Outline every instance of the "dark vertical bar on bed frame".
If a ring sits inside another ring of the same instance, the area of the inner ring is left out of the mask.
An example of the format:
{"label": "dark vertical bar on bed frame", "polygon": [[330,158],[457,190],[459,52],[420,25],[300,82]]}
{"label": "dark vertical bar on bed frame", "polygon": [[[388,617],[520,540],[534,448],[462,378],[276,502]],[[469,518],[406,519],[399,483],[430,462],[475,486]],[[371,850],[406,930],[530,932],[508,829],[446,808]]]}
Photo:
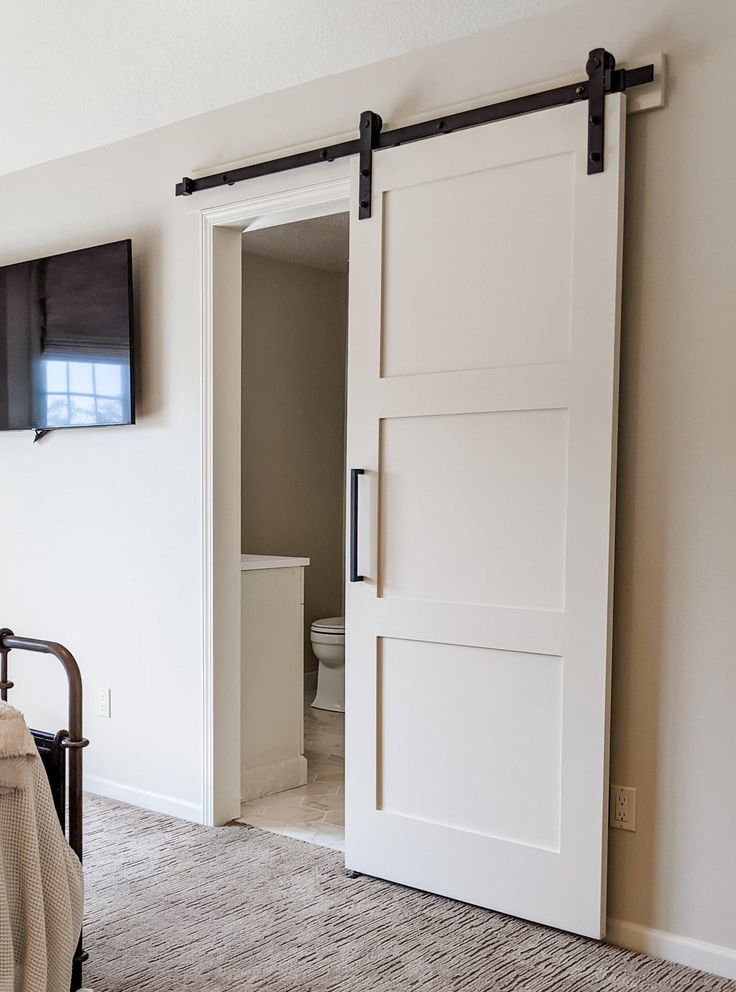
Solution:
{"label": "dark vertical bar on bed frame", "polygon": [[[7,691],[14,686],[8,679],[8,652],[13,649],[53,655],[60,661],[67,675],[69,690],[68,731],[60,732],[59,743],[68,750],[68,794],[69,804],[68,841],[81,863],[83,856],[83,800],[82,751],[89,743],[83,736],[83,719],[82,714],[83,692],[81,676],[76,660],[68,649],[56,642],[16,636],[11,630],[4,628],[0,630],[0,690],[3,700],[7,701]],[[82,962],[86,959],[81,934],[74,959],[71,989],[74,992],[82,986]]]}
{"label": "dark vertical bar on bed frame", "polygon": [[7,698],[8,690],[13,688],[13,683],[8,680],[8,655],[9,649],[4,646],[3,640],[4,636],[8,634],[12,635],[12,631],[7,628],[2,628],[0,631],[0,698],[3,702],[7,702]]}

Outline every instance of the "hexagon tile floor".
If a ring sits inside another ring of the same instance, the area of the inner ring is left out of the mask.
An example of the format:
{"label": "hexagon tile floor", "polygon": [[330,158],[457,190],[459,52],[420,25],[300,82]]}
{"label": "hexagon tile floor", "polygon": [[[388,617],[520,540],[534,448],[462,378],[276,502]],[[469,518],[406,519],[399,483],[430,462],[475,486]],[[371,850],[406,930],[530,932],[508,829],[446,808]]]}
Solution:
{"label": "hexagon tile floor", "polygon": [[314,692],[305,695],[305,753],[308,763],[308,781],[306,785],[245,803],[241,808],[240,822],[280,834],[338,850],[344,850],[344,714],[312,709],[311,702],[314,697]]}

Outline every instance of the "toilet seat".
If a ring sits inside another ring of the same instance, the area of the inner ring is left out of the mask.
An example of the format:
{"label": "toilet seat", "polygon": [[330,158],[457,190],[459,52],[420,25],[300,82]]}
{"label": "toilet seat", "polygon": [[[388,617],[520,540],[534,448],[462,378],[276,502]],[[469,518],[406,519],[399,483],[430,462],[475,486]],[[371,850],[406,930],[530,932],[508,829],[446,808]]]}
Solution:
{"label": "toilet seat", "polygon": [[345,632],[345,622],[344,617],[332,617],[328,618],[315,620],[311,625],[311,631],[318,634],[323,634],[339,636],[344,636]]}

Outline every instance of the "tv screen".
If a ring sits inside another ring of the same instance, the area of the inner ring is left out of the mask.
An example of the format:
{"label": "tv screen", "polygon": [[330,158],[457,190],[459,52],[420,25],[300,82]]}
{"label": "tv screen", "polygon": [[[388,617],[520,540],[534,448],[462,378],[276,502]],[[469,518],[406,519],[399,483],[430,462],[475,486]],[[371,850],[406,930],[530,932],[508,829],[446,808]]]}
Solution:
{"label": "tv screen", "polygon": [[131,242],[128,240],[0,267],[0,429],[46,429],[130,424],[134,422],[133,339],[131,257]]}

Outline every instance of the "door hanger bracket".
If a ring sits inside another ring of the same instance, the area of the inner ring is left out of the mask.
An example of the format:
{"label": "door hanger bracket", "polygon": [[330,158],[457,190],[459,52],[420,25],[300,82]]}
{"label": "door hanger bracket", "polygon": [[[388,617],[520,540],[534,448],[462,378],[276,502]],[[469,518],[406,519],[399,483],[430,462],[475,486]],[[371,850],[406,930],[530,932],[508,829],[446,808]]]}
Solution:
{"label": "door hanger bracket", "polygon": [[359,136],[359,200],[358,219],[366,219],[371,217],[372,195],[372,166],[373,152],[376,147],[383,121],[379,115],[371,111],[366,111],[361,114]]}
{"label": "door hanger bracket", "polygon": [[612,90],[612,79],[615,68],[615,57],[602,48],[591,50],[586,66],[586,72],[588,76],[588,135],[587,158],[587,175],[593,175],[604,171],[605,108],[605,95]]}

